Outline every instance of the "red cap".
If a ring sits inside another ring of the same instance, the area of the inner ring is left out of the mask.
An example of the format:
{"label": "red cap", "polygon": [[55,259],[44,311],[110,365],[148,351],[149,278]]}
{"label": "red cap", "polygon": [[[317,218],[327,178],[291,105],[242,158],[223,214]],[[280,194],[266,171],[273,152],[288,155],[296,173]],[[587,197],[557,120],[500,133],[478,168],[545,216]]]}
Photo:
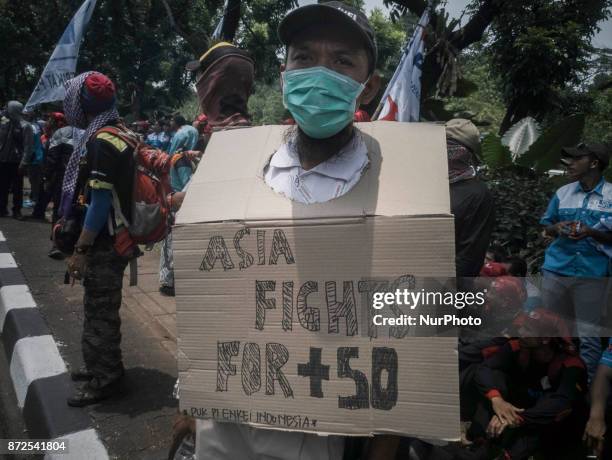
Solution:
{"label": "red cap", "polygon": [[508,274],[505,266],[500,263],[496,262],[488,262],[481,268],[480,276],[487,277],[496,277],[506,275]]}
{"label": "red cap", "polygon": [[528,328],[530,333],[534,335],[546,337],[554,337],[567,338],[571,336],[568,326],[563,319],[553,312],[542,308],[538,308],[529,313],[520,313],[513,322],[514,328]]}
{"label": "red cap", "polygon": [[100,73],[94,72],[85,79],[84,85],[90,95],[95,98],[101,100],[107,100],[112,99],[115,95],[115,85],[108,77]]}
{"label": "red cap", "polygon": [[81,97],[81,101],[84,112],[96,114],[107,110],[114,106],[116,98],[114,83],[106,76],[98,72],[93,72],[85,78],[82,88]]}
{"label": "red cap", "polygon": [[54,121],[56,126],[58,127],[62,127],[66,125],[67,123],[64,114],[61,112],[52,112],[51,111],[50,116]]}
{"label": "red cap", "polygon": [[520,278],[503,275],[495,278],[492,282],[490,287],[489,294],[502,301],[502,303],[509,306],[513,305],[520,308],[526,299],[526,291]]}

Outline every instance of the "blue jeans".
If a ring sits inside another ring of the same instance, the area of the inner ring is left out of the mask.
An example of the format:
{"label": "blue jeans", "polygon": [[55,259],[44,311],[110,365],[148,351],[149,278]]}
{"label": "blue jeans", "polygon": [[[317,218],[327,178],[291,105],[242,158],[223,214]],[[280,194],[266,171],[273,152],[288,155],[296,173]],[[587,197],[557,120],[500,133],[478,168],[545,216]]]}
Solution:
{"label": "blue jeans", "polygon": [[542,299],[544,307],[553,311],[566,320],[569,326],[575,323],[575,331],[580,339],[580,355],[587,367],[590,382],[594,376],[602,353],[600,333],[601,324],[608,278],[584,278],[564,276],[542,269],[543,276],[542,283]]}

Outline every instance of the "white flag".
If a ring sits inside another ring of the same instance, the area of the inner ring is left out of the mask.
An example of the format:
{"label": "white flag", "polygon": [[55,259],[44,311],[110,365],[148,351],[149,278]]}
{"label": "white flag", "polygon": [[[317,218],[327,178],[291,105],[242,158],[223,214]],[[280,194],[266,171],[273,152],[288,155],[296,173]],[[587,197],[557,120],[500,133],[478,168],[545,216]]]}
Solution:
{"label": "white flag", "polygon": [[381,100],[382,108],[378,116],[377,120],[402,121],[410,122],[419,121],[422,65],[424,57],[424,35],[429,19],[429,9],[426,9],[419,21],[416,29],[401,58],[397,68]]}
{"label": "white flag", "polygon": [[36,87],[26,105],[25,109],[28,110],[41,103],[64,100],[65,94],[64,83],[74,77],[81,41],[85,30],[94,10],[97,0],[85,0],[73,17],[65,30],[47,64]]}

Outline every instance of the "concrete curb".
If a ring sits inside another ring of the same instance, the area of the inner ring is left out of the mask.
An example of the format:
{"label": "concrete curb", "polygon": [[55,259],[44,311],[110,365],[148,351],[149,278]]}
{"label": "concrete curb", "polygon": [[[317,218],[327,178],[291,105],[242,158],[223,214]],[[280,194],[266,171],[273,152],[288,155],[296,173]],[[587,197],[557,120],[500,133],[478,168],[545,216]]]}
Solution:
{"label": "concrete curb", "polygon": [[10,251],[4,236],[0,231],[0,334],[10,367],[10,373],[17,400],[18,406],[21,410],[31,439],[68,440],[69,452],[62,454],[47,454],[44,459],[79,460],[85,459],[102,460],[109,460],[108,452],[95,430],[87,413],[81,409],[68,407],[65,400],[75,389],[55,342],[30,292],[25,279]]}

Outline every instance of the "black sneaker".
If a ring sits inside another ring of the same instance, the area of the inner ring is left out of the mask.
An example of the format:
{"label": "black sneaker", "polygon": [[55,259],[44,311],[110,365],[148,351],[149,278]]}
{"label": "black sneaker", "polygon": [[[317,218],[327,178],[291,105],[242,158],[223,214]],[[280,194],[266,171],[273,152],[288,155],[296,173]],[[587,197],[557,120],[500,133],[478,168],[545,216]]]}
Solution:
{"label": "black sneaker", "polygon": [[49,257],[55,260],[63,260],[65,257],[65,255],[58,249],[54,247],[48,253],[48,257]]}
{"label": "black sneaker", "polygon": [[83,407],[95,404],[116,395],[121,394],[119,382],[116,382],[101,388],[92,388],[88,382],[75,392],[73,396],[67,399],[67,404],[72,407]]}
{"label": "black sneaker", "polygon": [[175,296],[175,288],[170,286],[160,286],[159,291],[161,295],[173,297]]}
{"label": "black sneaker", "polygon": [[12,215],[13,218],[17,220],[22,221],[24,220],[24,216],[22,215],[20,211],[14,211]]}
{"label": "black sneaker", "polygon": [[88,381],[92,379],[93,378],[93,374],[84,366],[76,370],[71,372],[71,379],[74,381]]}

